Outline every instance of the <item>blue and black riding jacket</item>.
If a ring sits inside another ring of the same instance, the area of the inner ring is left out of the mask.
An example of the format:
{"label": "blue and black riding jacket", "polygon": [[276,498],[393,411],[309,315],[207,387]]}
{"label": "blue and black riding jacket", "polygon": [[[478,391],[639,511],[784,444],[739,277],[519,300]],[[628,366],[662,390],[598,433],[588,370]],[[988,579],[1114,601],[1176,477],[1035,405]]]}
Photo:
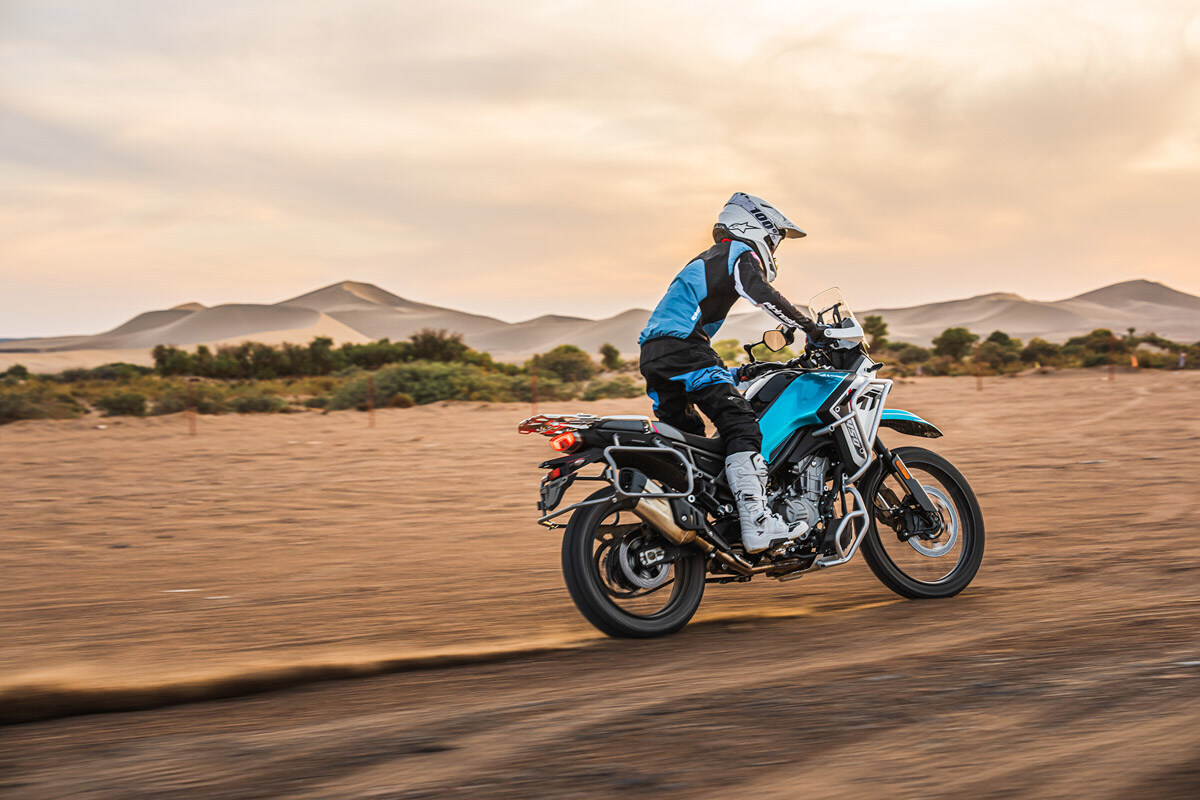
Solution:
{"label": "blue and black riding jacket", "polygon": [[[638,341],[643,346],[654,340],[667,339],[661,345],[668,345],[670,339],[708,344],[726,319],[730,309],[739,297],[743,297],[785,325],[803,329],[809,326],[809,320],[767,282],[761,262],[750,246],[738,241],[724,240],[698,256],[680,271],[653,312]],[[643,352],[643,358],[653,355]]]}

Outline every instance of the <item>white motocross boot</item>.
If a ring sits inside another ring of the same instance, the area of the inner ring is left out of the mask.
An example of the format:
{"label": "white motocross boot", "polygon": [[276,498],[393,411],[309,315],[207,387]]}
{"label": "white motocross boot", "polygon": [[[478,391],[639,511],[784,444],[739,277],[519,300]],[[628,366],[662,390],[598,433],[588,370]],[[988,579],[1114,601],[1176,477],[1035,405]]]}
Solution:
{"label": "white motocross boot", "polygon": [[725,461],[726,477],[737,504],[740,519],[742,543],[747,552],[755,553],[803,535],[808,529],[807,523],[802,521],[791,527],[766,506],[766,486],[767,468],[761,454],[749,452],[738,452],[728,456]]}

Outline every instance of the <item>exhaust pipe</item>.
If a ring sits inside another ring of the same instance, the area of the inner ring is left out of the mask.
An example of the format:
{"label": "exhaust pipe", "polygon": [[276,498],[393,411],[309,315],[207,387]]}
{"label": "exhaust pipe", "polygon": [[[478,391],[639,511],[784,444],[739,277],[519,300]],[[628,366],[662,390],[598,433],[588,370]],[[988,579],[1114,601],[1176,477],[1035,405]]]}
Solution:
{"label": "exhaust pipe", "polygon": [[[676,521],[668,500],[660,497],[642,497],[632,509],[633,513],[676,545],[694,544],[710,558],[717,558],[738,574],[747,576],[785,571],[799,565],[800,561],[796,558],[783,562],[771,561],[755,566],[734,553],[728,553],[718,550],[694,531],[681,528]],[[647,479],[636,491],[649,494],[664,494],[658,485]]]}
{"label": "exhaust pipe", "polygon": [[[676,522],[670,504],[667,499],[656,497],[642,497],[632,510],[635,515],[654,528],[676,545],[684,545],[697,540],[696,531],[682,529]],[[663,494],[662,488],[647,479],[640,491],[647,493]]]}

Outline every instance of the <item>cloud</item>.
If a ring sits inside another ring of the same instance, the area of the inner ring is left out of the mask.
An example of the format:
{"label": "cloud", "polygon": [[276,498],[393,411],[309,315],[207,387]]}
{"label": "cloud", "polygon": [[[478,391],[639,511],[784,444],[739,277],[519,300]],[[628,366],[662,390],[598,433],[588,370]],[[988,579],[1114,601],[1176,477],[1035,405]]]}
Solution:
{"label": "cloud", "polygon": [[[0,302],[0,336],[106,327],[150,305],[183,301],[272,300],[345,277],[376,281],[401,294],[510,318],[540,314],[557,302],[527,287],[568,281],[574,313],[598,315],[654,303],[674,270],[706,245],[713,216],[732,190],[762,193],[813,234],[781,252],[781,288],[799,299],[836,282],[860,305],[896,305],[1005,288],[1044,298],[1075,293],[1108,280],[1144,275],[1200,292],[1190,254],[1200,245],[1192,188],[1200,170],[1200,46],[1192,3],[1091,3],[1086,18],[1061,3],[855,3],[835,9],[800,9],[788,3],[666,5],[582,2],[406,4],[379,2],[107,3],[11,1],[0,6]],[[80,294],[64,320],[64,286]]]}

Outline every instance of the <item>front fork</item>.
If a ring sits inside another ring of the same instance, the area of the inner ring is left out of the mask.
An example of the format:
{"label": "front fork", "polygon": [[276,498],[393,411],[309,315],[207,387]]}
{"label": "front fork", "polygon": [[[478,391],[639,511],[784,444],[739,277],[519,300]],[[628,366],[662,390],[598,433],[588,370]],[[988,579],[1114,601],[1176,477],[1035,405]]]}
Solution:
{"label": "front fork", "polygon": [[940,533],[942,526],[940,515],[920,482],[912,476],[900,457],[892,452],[877,438],[875,442],[875,448],[885,473],[895,475],[905,487],[921,511],[925,513],[931,522],[936,521],[936,529],[933,533]]}

